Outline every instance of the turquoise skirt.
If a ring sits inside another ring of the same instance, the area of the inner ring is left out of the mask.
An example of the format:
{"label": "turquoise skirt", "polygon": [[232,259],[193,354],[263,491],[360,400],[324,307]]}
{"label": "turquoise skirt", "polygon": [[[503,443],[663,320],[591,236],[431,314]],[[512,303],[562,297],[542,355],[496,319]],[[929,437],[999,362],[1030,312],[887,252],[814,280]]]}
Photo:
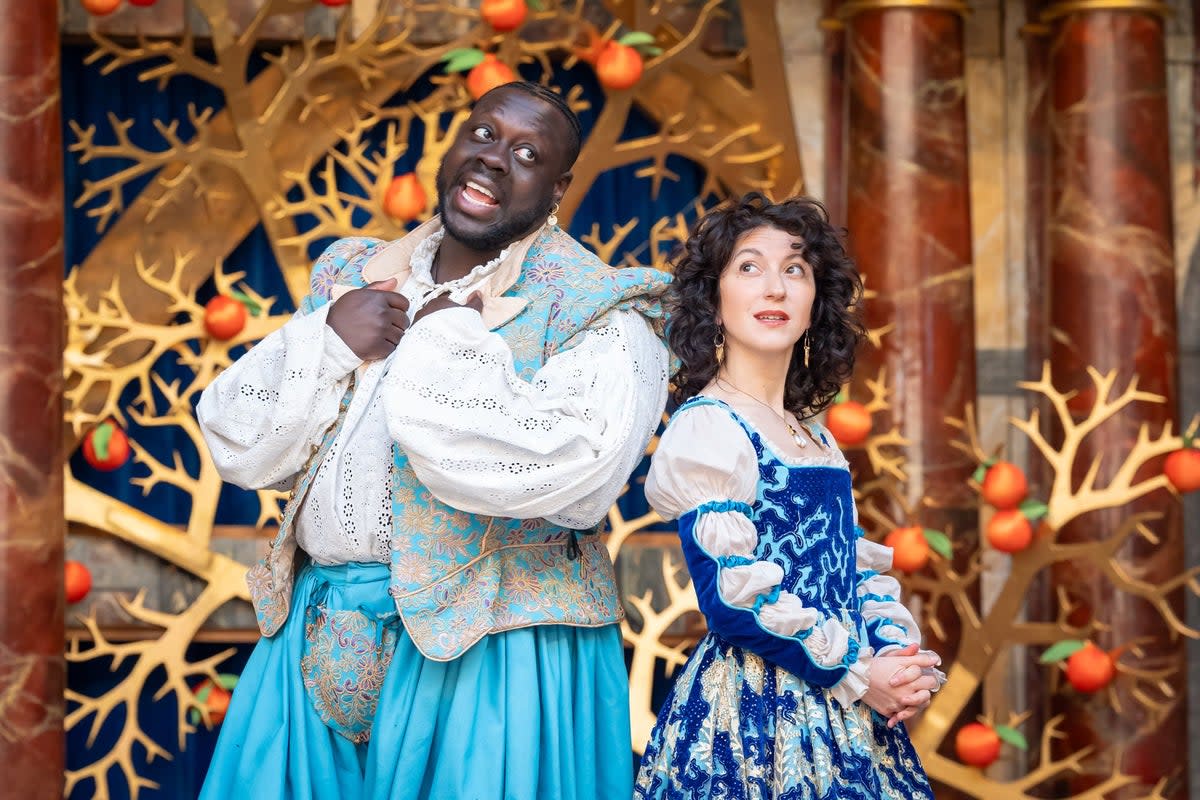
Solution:
{"label": "turquoise skirt", "polygon": [[434,662],[422,656],[403,629],[387,591],[389,579],[386,565],[353,563],[334,567],[307,565],[297,577],[291,615],[275,637],[260,639],[237,685],[201,794],[201,800],[341,800],[351,798],[367,800],[604,800],[629,798],[633,787],[627,680],[618,625],[593,628],[547,625],[489,635],[453,662]]}

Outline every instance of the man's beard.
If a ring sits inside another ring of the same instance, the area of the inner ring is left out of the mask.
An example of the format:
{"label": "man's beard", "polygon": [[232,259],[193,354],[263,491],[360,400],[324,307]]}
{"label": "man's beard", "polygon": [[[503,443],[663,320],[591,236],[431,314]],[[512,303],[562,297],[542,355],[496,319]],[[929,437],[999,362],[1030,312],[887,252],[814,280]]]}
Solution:
{"label": "man's beard", "polygon": [[470,249],[483,252],[498,250],[523,236],[548,216],[554,200],[550,196],[536,206],[513,214],[494,223],[480,233],[472,234],[459,230],[457,225],[445,213],[445,207],[447,191],[442,191],[443,177],[439,171],[437,182],[439,189],[439,197],[437,211],[441,217],[444,228],[450,236]]}

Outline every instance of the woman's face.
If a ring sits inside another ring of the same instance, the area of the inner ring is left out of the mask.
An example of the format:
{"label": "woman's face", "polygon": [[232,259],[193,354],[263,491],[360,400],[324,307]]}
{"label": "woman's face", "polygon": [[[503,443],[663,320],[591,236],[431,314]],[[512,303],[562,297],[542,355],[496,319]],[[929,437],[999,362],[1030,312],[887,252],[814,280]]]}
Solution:
{"label": "woman's face", "polygon": [[720,275],[718,289],[718,321],[724,328],[726,353],[744,352],[759,355],[788,355],[809,326],[815,291],[815,282],[811,267],[794,245],[803,244],[799,238],[774,227],[763,226],[747,231],[735,243],[731,258]]}

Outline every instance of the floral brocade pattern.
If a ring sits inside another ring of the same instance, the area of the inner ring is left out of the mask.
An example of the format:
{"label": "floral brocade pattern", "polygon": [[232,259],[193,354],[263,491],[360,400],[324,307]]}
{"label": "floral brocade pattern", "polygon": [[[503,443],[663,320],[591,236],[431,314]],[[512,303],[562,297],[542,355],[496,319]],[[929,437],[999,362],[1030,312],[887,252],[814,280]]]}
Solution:
{"label": "floral brocade pattern", "polygon": [[388,619],[371,619],[356,610],[330,611],[320,607],[309,607],[306,612],[304,649],[300,664],[304,688],[317,714],[327,726],[356,744],[369,741],[377,702],[395,648],[398,620],[394,614]]}
{"label": "floral brocade pattern", "polygon": [[885,719],[860,702],[844,709],[823,690],[763,661],[760,657],[709,635],[703,639],[671,691],[646,749],[634,793],[639,800],[934,800],[918,757],[901,725],[888,730]]}
{"label": "floral brocade pattern", "polygon": [[424,654],[435,660],[448,660],[447,654],[458,654],[485,635],[535,624],[601,625],[620,619],[623,612],[616,592],[611,563],[605,547],[594,534],[579,540],[579,556],[571,558],[566,544],[530,545],[490,552],[465,569],[416,592],[397,599],[408,632]]}

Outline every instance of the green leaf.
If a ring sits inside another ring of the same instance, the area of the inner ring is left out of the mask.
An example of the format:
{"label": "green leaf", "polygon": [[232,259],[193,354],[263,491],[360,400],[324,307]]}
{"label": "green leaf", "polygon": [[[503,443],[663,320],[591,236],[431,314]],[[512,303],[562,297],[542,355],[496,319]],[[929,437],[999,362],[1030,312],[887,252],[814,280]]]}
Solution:
{"label": "green leaf", "polygon": [[243,304],[252,316],[259,316],[262,311],[261,306],[255,301],[243,292],[236,290],[231,290],[229,295]]}
{"label": "green leaf", "polygon": [[211,681],[205,680],[194,692],[197,701],[202,704],[206,702],[213,689],[213,685]]}
{"label": "green leaf", "polygon": [[1048,506],[1044,503],[1033,499],[1022,502],[1019,508],[1020,512],[1033,523],[1048,514]]}
{"label": "green leaf", "polygon": [[848,398],[847,392],[843,389],[838,392],[834,400],[835,404],[845,402]]}
{"label": "green leaf", "polygon": [[932,549],[944,558],[950,561],[953,557],[953,549],[949,538],[944,532],[927,528],[923,530],[924,536],[931,549]]}
{"label": "green leaf", "polygon": [[533,11],[540,11],[545,10],[540,0],[526,0],[526,4],[529,9]]}
{"label": "green leaf", "polygon": [[109,457],[109,452],[110,442],[115,430],[113,424],[109,422],[105,422],[94,429],[92,441],[93,450],[97,458],[101,461],[106,461]]}
{"label": "green leaf", "polygon": [[201,721],[201,717],[200,713],[196,707],[192,707],[189,712],[189,720],[192,725],[198,725]]}
{"label": "green leaf", "polygon": [[1081,640],[1070,639],[1057,642],[1048,648],[1042,654],[1039,659],[1039,663],[1044,664],[1056,663],[1065,659],[1084,647],[1086,643]]}
{"label": "green leaf", "polygon": [[226,673],[220,673],[218,676],[218,684],[225,689],[232,691],[236,686],[239,679],[238,675]]}
{"label": "green leaf", "polygon": [[1023,751],[1028,750],[1028,743],[1024,735],[1012,727],[1003,725],[997,725],[993,728],[1001,740]]}
{"label": "green leaf", "polygon": [[988,469],[985,465],[981,464],[974,472],[972,476],[972,480],[979,484],[982,484],[986,476],[987,470]]}
{"label": "green leaf", "polygon": [[655,57],[661,55],[663,51],[661,47],[650,45],[639,45],[634,48],[637,52],[645,57]]}
{"label": "green leaf", "polygon": [[483,52],[476,48],[456,48],[449,51],[442,57],[441,61],[445,62],[466,54]]}
{"label": "green leaf", "polygon": [[484,60],[485,54],[480,50],[472,48],[470,49],[458,49],[450,51],[443,59],[446,72],[459,72],[466,71],[476,66]]}
{"label": "green leaf", "polygon": [[624,35],[617,40],[620,44],[632,47],[636,47],[640,45],[653,45],[655,41],[654,36],[649,33],[638,31],[634,31]]}

